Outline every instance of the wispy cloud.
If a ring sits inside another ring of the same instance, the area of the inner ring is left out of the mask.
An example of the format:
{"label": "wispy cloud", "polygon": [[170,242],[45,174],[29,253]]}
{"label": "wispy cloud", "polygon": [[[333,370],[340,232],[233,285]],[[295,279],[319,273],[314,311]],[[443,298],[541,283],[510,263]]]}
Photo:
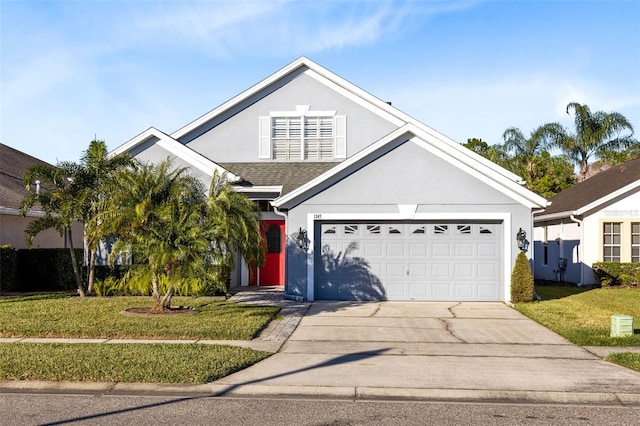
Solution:
{"label": "wispy cloud", "polygon": [[148,42],[197,49],[214,56],[229,57],[249,55],[287,57],[349,47],[365,46],[373,44],[386,37],[399,37],[399,31],[412,26],[408,22],[469,7],[472,2],[425,2],[403,1],[325,2],[271,1],[245,2],[214,2],[193,3],[163,3],[147,10],[132,23],[138,38]]}

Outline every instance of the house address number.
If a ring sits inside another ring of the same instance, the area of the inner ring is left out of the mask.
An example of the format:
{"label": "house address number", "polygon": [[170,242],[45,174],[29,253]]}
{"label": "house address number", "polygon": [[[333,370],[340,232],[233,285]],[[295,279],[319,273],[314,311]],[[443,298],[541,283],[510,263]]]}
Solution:
{"label": "house address number", "polygon": [[317,220],[322,219],[322,214],[314,214],[314,220]]}

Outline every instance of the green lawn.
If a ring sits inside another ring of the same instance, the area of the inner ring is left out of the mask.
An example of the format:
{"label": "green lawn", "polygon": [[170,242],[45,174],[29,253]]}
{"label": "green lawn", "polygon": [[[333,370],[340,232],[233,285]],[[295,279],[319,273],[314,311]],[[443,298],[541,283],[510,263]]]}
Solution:
{"label": "green lawn", "polygon": [[[0,298],[0,337],[49,337],[126,339],[130,338],[163,339],[251,340],[277,315],[279,308],[236,304],[210,298],[173,298],[173,305],[191,306],[199,311],[196,315],[159,317],[155,316],[142,317],[123,315],[122,311],[131,307],[150,306],[150,298],[132,297],[81,298],[58,294],[12,298]],[[266,352],[224,345],[178,344],[98,344],[88,343],[72,344],[50,343],[0,343],[0,380],[29,380],[188,383],[206,383],[247,367],[271,355]]]}
{"label": "green lawn", "polygon": [[152,305],[151,297],[99,297],[83,298],[58,295],[46,297],[38,296],[18,298],[0,298],[0,337],[58,337],[81,338],[122,338],[181,339],[250,340],[275,317],[279,309],[275,307],[263,307],[236,304],[210,298],[173,298],[173,305],[190,306],[199,310],[197,314],[188,316],[140,317],[123,315],[121,312],[128,308]]}
{"label": "green lawn", "polygon": [[[582,346],[640,346],[640,289],[627,288],[623,289],[587,289],[565,286],[537,286],[536,291],[542,298],[541,302],[525,303],[518,303],[514,307],[524,314],[576,344]],[[634,317],[634,335],[627,337],[610,338],[611,315],[616,314],[626,314]],[[626,353],[611,354],[607,359],[612,362],[640,371],[640,353]]]}
{"label": "green lawn", "polygon": [[0,380],[32,380],[65,381],[176,383],[202,384],[213,381],[249,366],[271,355],[271,353],[224,345],[178,344],[93,344],[89,343],[75,344],[45,343],[0,343]]}
{"label": "green lawn", "polygon": [[[544,299],[540,302],[526,303],[519,303],[514,306],[522,313],[563,336],[574,343],[583,346],[640,346],[640,289],[625,288],[621,289],[594,289],[587,291],[573,290],[569,287],[557,288],[549,288],[555,286],[538,286],[535,291]],[[609,338],[610,333],[611,315],[624,314],[633,316],[636,329],[633,336],[622,338]],[[558,292],[566,292],[566,296],[558,298]]]}

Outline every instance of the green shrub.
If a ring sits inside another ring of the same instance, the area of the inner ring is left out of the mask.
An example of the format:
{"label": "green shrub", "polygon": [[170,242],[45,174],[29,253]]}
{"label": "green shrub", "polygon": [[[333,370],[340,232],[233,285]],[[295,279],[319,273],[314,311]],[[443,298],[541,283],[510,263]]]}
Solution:
{"label": "green shrub", "polygon": [[[149,296],[151,289],[151,273],[143,268],[138,273],[134,273],[138,265],[125,265],[110,269],[101,268],[100,272],[95,275],[100,277],[94,283],[95,292],[99,296]],[[227,273],[222,272],[224,268],[220,268],[216,265],[209,265],[206,276],[202,278],[185,278],[182,283],[175,291],[175,296],[206,296],[225,295],[228,291]],[[160,277],[159,287],[162,294],[168,290],[168,280],[164,277]]]}
{"label": "green shrub", "polygon": [[[50,291],[76,289],[77,287],[70,256],[69,249],[63,248],[56,248],[54,249],[22,249],[17,251],[17,278],[14,282],[14,286],[13,290],[22,292],[35,291]],[[77,259],[82,263],[83,255],[83,249],[75,249]]]}
{"label": "green shrub", "polygon": [[511,300],[514,302],[529,302],[533,301],[534,295],[534,280],[530,265],[527,256],[522,252],[517,256],[511,278]]}
{"label": "green shrub", "polygon": [[13,289],[14,285],[16,264],[16,250],[8,245],[0,246],[0,291]]}
{"label": "green shrub", "polygon": [[640,285],[640,262],[627,263],[615,262],[597,262],[592,265],[593,272],[602,287],[606,287],[614,285],[619,285],[631,287]]}

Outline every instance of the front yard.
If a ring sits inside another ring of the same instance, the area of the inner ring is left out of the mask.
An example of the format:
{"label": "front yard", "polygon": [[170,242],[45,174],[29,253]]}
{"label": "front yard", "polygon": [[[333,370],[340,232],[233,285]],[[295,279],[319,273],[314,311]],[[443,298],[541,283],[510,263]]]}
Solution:
{"label": "front yard", "polygon": [[[515,305],[516,309],[524,314],[576,344],[582,346],[640,346],[640,289],[634,288],[607,288],[589,289],[561,286],[537,286],[536,291],[542,297],[542,301],[530,303],[519,303]],[[627,337],[610,337],[611,314],[624,314],[634,316],[634,335]],[[626,353],[608,357],[611,361],[640,370],[640,353]]]}
{"label": "front yard", "polygon": [[[251,340],[277,315],[278,308],[242,305],[209,298],[174,298],[174,305],[191,306],[199,311],[194,315],[172,315],[165,317],[124,316],[121,312],[129,308],[151,305],[150,298],[133,297],[81,298],[60,295],[0,299],[0,338],[30,337],[65,338],[160,339]],[[148,344],[111,344],[85,343],[73,344],[51,343],[0,343],[0,380],[51,380],[125,382],[206,383],[247,367],[267,357],[271,353],[224,345],[210,345],[170,343]]]}

